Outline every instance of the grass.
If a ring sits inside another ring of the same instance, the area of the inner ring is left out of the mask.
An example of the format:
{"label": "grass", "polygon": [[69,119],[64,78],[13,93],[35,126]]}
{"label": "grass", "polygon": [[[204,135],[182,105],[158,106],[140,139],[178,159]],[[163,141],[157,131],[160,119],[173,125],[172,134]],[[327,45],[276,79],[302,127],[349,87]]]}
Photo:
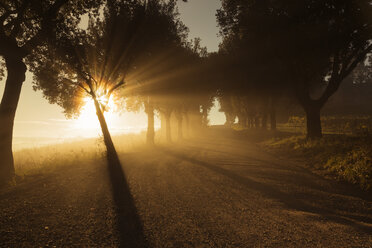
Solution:
{"label": "grass", "polygon": [[363,189],[368,190],[372,188],[372,141],[370,137],[357,137],[342,135],[325,135],[322,139],[314,140],[307,140],[303,135],[294,135],[294,136],[283,138],[275,138],[261,143],[267,148],[283,154],[290,154],[291,157],[306,159],[308,164],[317,169],[323,169],[335,175],[341,180],[345,180],[351,183],[359,185]]}
{"label": "grass", "polygon": [[[85,139],[81,141],[70,142],[61,144],[54,144],[41,147],[23,149],[15,152],[14,154],[15,166],[17,176],[22,178],[28,175],[44,173],[53,170],[58,167],[68,165],[74,165],[84,163],[93,163],[99,161],[103,161],[105,158],[105,149],[102,138],[97,138]],[[131,151],[136,147],[145,144],[145,132],[138,134],[129,134],[114,136],[113,139],[115,145],[118,152]]]}
{"label": "grass", "polygon": [[[282,154],[287,154],[291,157],[305,159],[308,164],[315,168],[330,172],[339,178],[358,185],[362,188],[368,190],[372,188],[372,139],[369,137],[355,137],[343,135],[325,135],[322,139],[316,140],[307,140],[303,135],[297,135],[281,132],[268,132],[260,130],[234,130],[235,136],[239,138],[248,137],[261,144],[266,148],[272,151]],[[105,160],[105,149],[102,138],[88,139],[76,142],[51,145],[35,148],[24,149],[14,153],[16,173],[21,178],[28,175],[45,173],[61,166],[70,165],[75,165],[85,163],[94,163]],[[129,152],[134,151],[145,144],[146,135],[144,132],[139,134],[129,134],[112,137],[118,153]],[[274,134],[276,138],[271,138]],[[156,144],[160,141],[156,139]]]}

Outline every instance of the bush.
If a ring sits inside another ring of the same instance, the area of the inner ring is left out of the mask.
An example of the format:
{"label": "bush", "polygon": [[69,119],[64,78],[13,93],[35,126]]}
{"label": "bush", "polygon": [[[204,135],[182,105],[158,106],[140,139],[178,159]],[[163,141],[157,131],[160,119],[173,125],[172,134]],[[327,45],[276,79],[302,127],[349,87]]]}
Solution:
{"label": "bush", "polygon": [[355,184],[359,184],[362,188],[366,189],[370,189],[372,185],[372,160],[371,151],[369,151],[364,147],[360,147],[352,150],[345,154],[338,154],[330,158],[325,165],[328,170],[334,172],[342,178],[350,182]]}

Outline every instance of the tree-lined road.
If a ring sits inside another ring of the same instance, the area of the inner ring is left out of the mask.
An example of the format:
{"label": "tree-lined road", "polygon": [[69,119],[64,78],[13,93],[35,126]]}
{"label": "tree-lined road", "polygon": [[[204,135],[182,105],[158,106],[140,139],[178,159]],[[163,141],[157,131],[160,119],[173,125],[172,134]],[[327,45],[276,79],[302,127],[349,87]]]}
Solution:
{"label": "tree-lined road", "polygon": [[372,247],[372,201],[365,193],[358,193],[350,186],[334,183],[314,174],[301,166],[262,152],[255,144],[227,138],[207,138],[195,142],[187,141],[182,144],[168,147],[143,148],[134,153],[123,153],[119,155],[125,172],[131,195],[126,188],[126,182],[115,184],[113,193],[106,167],[103,162],[91,161],[81,165],[67,166],[34,179],[28,179],[11,191],[0,193],[0,243],[2,247],[41,246],[87,246],[106,247],[124,245],[128,247],[144,246],[157,247]]}

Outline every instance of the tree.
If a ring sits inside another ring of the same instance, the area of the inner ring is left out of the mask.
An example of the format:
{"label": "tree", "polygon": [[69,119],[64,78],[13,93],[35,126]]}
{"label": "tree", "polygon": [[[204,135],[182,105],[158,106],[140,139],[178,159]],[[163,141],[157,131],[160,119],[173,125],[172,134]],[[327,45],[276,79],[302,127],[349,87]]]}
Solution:
{"label": "tree", "polygon": [[[47,42],[50,37],[55,35],[59,25],[64,22],[67,29],[71,24],[79,21],[81,15],[94,6],[99,1],[87,0],[71,1],[67,0],[43,1],[23,1],[13,0],[9,1],[5,0],[0,2],[0,55],[4,60],[7,73],[6,83],[4,92],[0,107],[0,156],[2,161],[0,165],[0,184],[6,183],[13,180],[15,172],[12,151],[12,146],[13,124],[22,86],[25,79],[25,74],[27,69],[25,61],[31,54],[35,53],[37,48]],[[65,20],[69,20],[68,24]]]}
{"label": "tree", "polygon": [[[238,114],[239,123],[244,126],[258,126],[259,118],[261,119],[262,128],[267,129],[267,118],[270,111],[271,129],[275,130],[276,126],[275,109],[273,103],[287,88],[286,82],[283,77],[283,70],[282,62],[278,59],[277,52],[278,47],[275,43],[275,38],[278,34],[276,27],[278,24],[278,19],[270,11],[270,7],[269,2],[273,4],[274,1],[239,1],[226,0],[222,2],[222,8],[217,12],[217,17],[223,41],[220,46],[219,55],[229,62],[222,62],[221,66],[223,66],[228,75],[226,79],[220,83],[221,97],[228,97],[224,103],[234,100],[235,104],[231,105],[237,107],[234,111],[237,116]],[[230,120],[234,114],[232,113],[228,116]],[[225,110],[229,109],[227,104]]]}
{"label": "tree", "polygon": [[[165,132],[167,141],[171,141],[171,129],[170,120],[172,112],[177,119],[178,125],[178,135],[179,139],[183,139],[183,121],[185,116],[187,125],[187,112],[198,104],[195,91],[202,88],[197,88],[197,84],[201,83],[196,79],[201,75],[200,62],[200,52],[205,50],[199,47],[199,40],[191,42],[187,42],[183,39],[178,38],[178,41],[176,40],[162,49],[158,48],[152,52],[152,57],[147,58],[139,68],[140,69],[130,76],[140,82],[133,81],[128,87],[128,93],[137,98],[137,101],[143,102],[145,111],[149,117],[148,120],[152,119],[149,114],[153,115],[154,110],[159,111],[165,123]],[[153,139],[149,139],[153,133],[153,122],[148,122],[152,127],[148,129],[148,140],[153,141]],[[137,104],[131,104],[131,106],[140,106]]]}
{"label": "tree", "polygon": [[125,85],[127,75],[136,68],[137,58],[148,51],[146,49],[149,42],[145,28],[147,5],[131,1],[108,1],[104,8],[102,21],[98,12],[90,16],[88,30],[81,30],[76,23],[73,32],[63,34],[56,39],[54,44],[42,48],[45,52],[34,57],[31,67],[34,74],[35,89],[41,90],[46,98],[52,103],[56,103],[63,107],[67,116],[77,115],[84,104],[84,99],[91,98],[94,102],[98,119],[100,123],[107,152],[108,160],[117,159],[116,151],[103,114],[109,106],[110,99],[114,96],[119,89]]}
{"label": "tree", "polygon": [[[366,56],[372,49],[371,41],[372,35],[371,31],[372,23],[370,19],[372,7],[369,0],[361,1],[336,0],[318,1],[311,0],[305,1],[279,1],[275,0],[259,1],[240,1],[224,0],[222,9],[217,13],[222,33],[225,37],[225,43],[235,48],[248,51],[245,55],[256,64],[264,65],[268,70],[278,73],[282,82],[286,82],[295,93],[299,102],[304,109],[307,117],[307,134],[309,138],[321,137],[320,110],[331,96],[336,92],[342,82]],[[267,61],[275,61],[276,58],[280,63],[271,64]]]}
{"label": "tree", "polygon": [[188,30],[179,19],[179,17],[176,6],[176,1],[162,2],[164,1],[149,1],[146,10],[146,14],[144,18],[143,25],[146,30],[147,45],[141,56],[136,59],[136,70],[133,70],[129,77],[127,90],[123,92],[124,97],[132,96],[131,102],[136,104],[131,105],[131,110],[138,110],[143,106],[148,117],[147,144],[154,144],[155,133],[154,128],[154,115],[156,110],[158,110],[159,97],[164,96],[168,82],[167,79],[169,75],[174,73],[175,64],[181,63],[175,59],[179,58],[178,53],[182,48],[186,41],[187,34]]}
{"label": "tree", "polygon": [[[370,18],[372,9],[370,1],[330,1],[306,1],[306,3],[297,5],[295,11],[289,6],[285,6],[289,17],[287,20],[290,22],[297,20],[296,24],[286,29],[291,33],[290,40],[284,39],[288,46],[284,54],[290,60],[288,64],[293,68],[292,73],[297,82],[293,82],[297,97],[306,114],[307,124],[307,136],[310,138],[322,137],[320,118],[320,110],[328,100],[337,90],[346,77],[350,75],[359,63],[364,61],[365,57],[372,50],[372,22]],[[313,93],[320,87],[325,89],[318,94]]]}
{"label": "tree", "polygon": [[[177,72],[172,80],[171,93],[174,99],[172,104],[177,122],[178,139],[182,140],[185,135],[190,135],[191,131],[195,131],[203,125],[203,118],[205,124],[208,119],[208,113],[213,104],[211,95],[213,90],[210,86],[214,85],[209,81],[208,75],[209,71],[207,70],[208,64],[208,56],[207,49],[201,46],[201,42],[200,38],[195,38],[186,44],[180,53],[178,60],[182,62],[177,66]],[[186,127],[186,131],[183,125],[185,121]],[[192,125],[193,130],[189,129]]]}

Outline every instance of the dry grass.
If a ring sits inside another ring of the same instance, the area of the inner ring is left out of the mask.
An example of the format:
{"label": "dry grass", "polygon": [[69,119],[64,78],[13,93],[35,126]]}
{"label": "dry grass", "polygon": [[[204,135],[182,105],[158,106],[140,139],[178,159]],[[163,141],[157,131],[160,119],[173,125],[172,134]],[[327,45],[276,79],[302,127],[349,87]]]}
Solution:
{"label": "dry grass", "polygon": [[362,188],[367,190],[372,188],[372,141],[370,137],[357,137],[342,135],[328,135],[318,140],[308,140],[303,136],[292,136],[287,138],[277,139],[272,139],[262,143],[262,144],[268,148],[284,154],[290,154],[290,156],[300,157],[307,160],[308,163],[317,168],[324,169],[335,174],[341,179],[358,185]]}
{"label": "dry grass", "polygon": [[[360,185],[364,189],[372,189],[372,140],[367,137],[354,137],[342,135],[327,135],[323,138],[319,140],[308,140],[303,136],[289,136],[276,134],[276,138],[267,140],[268,137],[274,135],[267,132],[265,136],[260,132],[254,131],[255,135],[258,136],[257,141],[268,140],[261,143],[267,148],[282,154],[287,154],[292,157],[298,157],[305,160],[310,164],[316,168],[329,171],[336,175],[341,179]],[[44,147],[25,149],[15,152],[14,156],[17,175],[22,177],[29,174],[42,173],[55,169],[57,167],[69,165],[77,165],[83,163],[94,163],[105,160],[105,149],[102,138],[95,138],[74,142],[44,146]],[[145,144],[146,136],[145,132],[138,134],[130,134],[115,136],[113,138],[118,153],[133,152]],[[252,139],[253,135],[247,131],[241,130],[236,132],[247,135]],[[159,143],[159,135],[157,135],[156,143]]]}
{"label": "dry grass", "polygon": [[[24,149],[14,152],[15,166],[17,175],[22,177],[26,175],[37,173],[41,173],[55,169],[57,167],[68,165],[74,165],[84,163],[88,163],[105,159],[105,149],[102,137],[96,138],[86,139],[79,141],[58,144],[54,144],[41,147]],[[114,136],[113,139],[118,152],[124,152],[131,151],[137,147],[145,144],[145,133],[138,134],[129,134]]]}

